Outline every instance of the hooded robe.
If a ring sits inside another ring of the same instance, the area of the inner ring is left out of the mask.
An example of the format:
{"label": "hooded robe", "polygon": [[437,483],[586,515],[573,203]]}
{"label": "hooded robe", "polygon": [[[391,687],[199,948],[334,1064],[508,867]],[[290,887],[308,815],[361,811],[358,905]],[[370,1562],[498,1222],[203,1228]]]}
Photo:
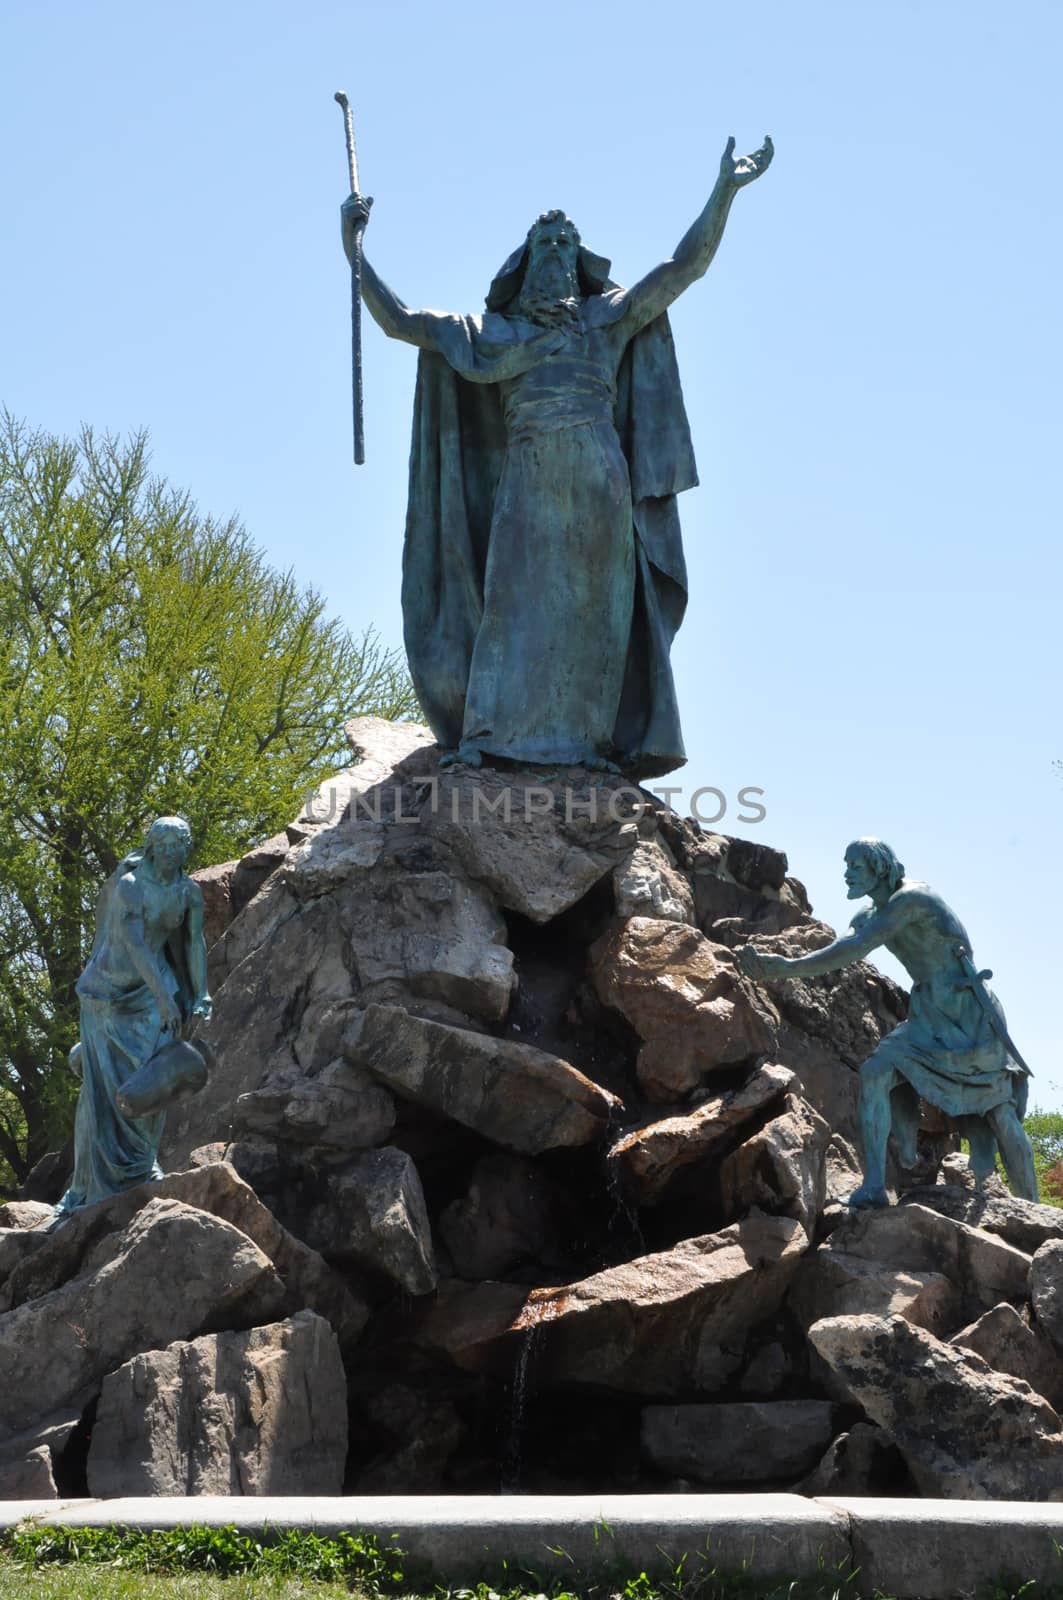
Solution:
{"label": "hooded robe", "polygon": [[[472,745],[487,754],[523,761],[566,760],[563,742],[549,754],[534,754],[484,724],[483,705],[497,704],[500,683],[511,700],[518,691],[533,722],[537,689],[556,666],[544,646],[553,620],[523,579],[507,585],[505,570],[486,581],[494,536],[496,568],[502,535],[499,493],[516,446],[503,412],[503,386],[557,351],[565,336],[550,328],[519,338],[503,312],[519,296],[527,245],[511,255],[492,285],[485,317],[431,316],[433,347],[420,352],[415,397],[402,592],[405,640],[415,687],[436,738],[447,750]],[[686,761],[668,652],[685,610],[687,587],[675,495],[698,482],[670,328],[664,314],[630,337],[620,362],[611,419],[630,482],[630,511],[625,513],[625,559],[631,569],[630,609],[619,634],[610,631],[608,650],[615,653],[615,693],[599,750],[634,777],[668,773]],[[594,324],[602,328],[625,313],[622,292],[608,280],[608,263],[581,247],[578,266],[584,307],[594,295]],[[579,646],[570,616],[559,620],[569,649],[601,650],[589,615],[584,645]],[[564,564],[580,560],[579,540],[560,548],[555,540],[543,557]],[[524,506],[521,536],[535,538],[535,503]],[[599,573],[570,572],[573,581],[597,582]]]}

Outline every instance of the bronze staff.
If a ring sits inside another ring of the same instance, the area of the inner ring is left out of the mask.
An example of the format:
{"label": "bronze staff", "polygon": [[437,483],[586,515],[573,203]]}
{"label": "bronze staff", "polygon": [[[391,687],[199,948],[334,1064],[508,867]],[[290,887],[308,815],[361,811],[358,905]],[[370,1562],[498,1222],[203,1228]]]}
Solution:
{"label": "bronze staff", "polygon": [[[362,265],[362,236],[365,228],[363,223],[355,226],[351,256],[352,379],[353,394],[354,460],[357,465],[365,462],[361,331]],[[344,112],[347,151],[351,192],[355,195],[360,194],[352,113],[346,93],[338,90],[333,96]]]}

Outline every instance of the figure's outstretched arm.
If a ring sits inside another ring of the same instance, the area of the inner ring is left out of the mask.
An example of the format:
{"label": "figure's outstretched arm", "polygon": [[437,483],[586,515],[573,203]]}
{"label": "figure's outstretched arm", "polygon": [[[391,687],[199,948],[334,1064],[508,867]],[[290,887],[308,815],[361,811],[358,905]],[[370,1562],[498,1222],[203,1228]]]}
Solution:
{"label": "figure's outstretched arm", "polygon": [[[366,257],[363,249],[361,265],[363,300],[376,322],[388,336],[428,349],[437,348],[432,325],[437,313],[411,310],[379,276]],[[345,253],[350,261],[356,224],[366,225],[372,201],[352,194],[341,206],[341,227]]]}
{"label": "figure's outstretched arm", "polygon": [[624,315],[627,326],[642,327],[664,312],[680,294],[707,271],[721,240],[734,196],[740,188],[752,182],[766,170],[774,154],[772,140],[766,136],[763,146],[750,156],[734,158],[735,139],[731,136],[721,159],[719,178],[702,213],[681,240],[672,258],[660,264],[629,290],[624,298]]}
{"label": "figure's outstretched arm", "polygon": [[866,958],[877,948],[883,945],[891,934],[898,932],[907,914],[904,902],[892,902],[869,917],[857,929],[835,940],[823,949],[795,958],[759,952],[751,945],[742,946],[737,953],[737,965],[746,976],[762,981],[776,981],[791,977],[811,977],[826,974]]}

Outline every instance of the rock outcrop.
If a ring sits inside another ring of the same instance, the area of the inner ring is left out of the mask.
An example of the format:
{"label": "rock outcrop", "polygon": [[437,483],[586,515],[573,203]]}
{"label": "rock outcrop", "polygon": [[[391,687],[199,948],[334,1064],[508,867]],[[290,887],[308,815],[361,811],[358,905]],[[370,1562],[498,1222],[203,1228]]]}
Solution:
{"label": "rock outcrop", "polygon": [[92,1494],[103,1498],[152,1495],[337,1495],[343,1487],[347,1450],[346,1382],[336,1337],[324,1320],[305,1310],[291,1319],[241,1332],[222,1332],[140,1353],[104,1377],[87,1460],[88,1487]]}
{"label": "rock outcrop", "polygon": [[897,1446],[922,1494],[932,1497],[1063,1501],[1063,1427],[1055,1410],[1023,1382],[994,1370],[977,1355],[945,1343],[900,1317],[864,1316],[833,1318],[814,1324],[808,1335],[814,1347],[856,1401]]}
{"label": "rock outcrop", "polygon": [[940,1116],[924,1115],[917,1168],[889,1172],[900,1206],[852,1215],[836,1201],[856,1185],[858,1068],[907,1008],[899,989],[865,963],[831,977],[759,987],[739,973],[734,952],[747,940],[794,955],[830,940],[780,850],[704,830],[612,773],[443,768],[428,730],[365,718],[348,726],[353,765],[326,782],[287,828],[241,858],[200,874],[210,913],[214,1067],[207,1087],[172,1110],[161,1156],[171,1175],[79,1213],[52,1233],[44,1200],[63,1178],[61,1155],[37,1169],[33,1200],[0,1207],[0,1497],[61,1494],[587,1491],[763,1484],[820,1493],[1049,1494],[1060,1473],[1057,1405],[1063,1395],[1063,1213],[968,1188],[958,1160],[939,1170],[956,1134]]}

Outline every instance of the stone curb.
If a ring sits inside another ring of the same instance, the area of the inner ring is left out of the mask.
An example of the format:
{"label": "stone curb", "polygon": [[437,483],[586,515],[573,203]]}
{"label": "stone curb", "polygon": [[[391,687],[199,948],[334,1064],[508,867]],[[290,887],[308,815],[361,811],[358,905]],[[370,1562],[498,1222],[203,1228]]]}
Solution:
{"label": "stone curb", "polygon": [[153,1529],[190,1525],[234,1525],[244,1533],[260,1533],[263,1527],[300,1528],[327,1536],[350,1530],[371,1533],[384,1545],[395,1536],[412,1574],[433,1574],[450,1584],[498,1577],[505,1562],[511,1584],[523,1570],[546,1577],[582,1573],[667,1574],[685,1553],[688,1578],[706,1556],[710,1566],[764,1578],[841,1577],[851,1564],[859,1569],[854,1590],[864,1596],[878,1590],[898,1600],[969,1600],[996,1579],[1035,1580],[1039,1590],[1063,1584],[1063,1504],[873,1499],[813,1499],[782,1493],[713,1495],[270,1497],[220,1497],[0,1502],[0,1529],[8,1529],[29,1518],[59,1525]]}

